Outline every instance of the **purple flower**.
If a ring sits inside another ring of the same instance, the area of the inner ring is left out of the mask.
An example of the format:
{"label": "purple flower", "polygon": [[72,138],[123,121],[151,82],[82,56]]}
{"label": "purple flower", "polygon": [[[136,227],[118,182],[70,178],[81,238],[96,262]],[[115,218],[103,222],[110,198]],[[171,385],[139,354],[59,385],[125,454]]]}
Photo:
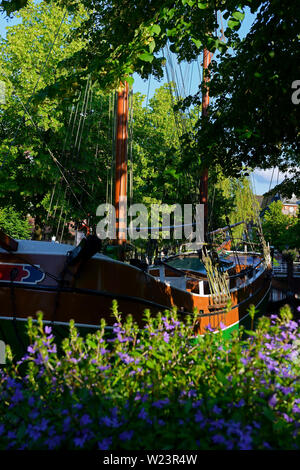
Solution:
{"label": "purple flower", "polygon": [[263,447],[266,449],[271,449],[271,447],[269,443],[265,441],[263,443]]}
{"label": "purple flower", "polygon": [[28,346],[27,350],[30,354],[34,354],[35,352],[35,351],[34,347],[30,345],[31,346]]}
{"label": "purple flower", "polygon": [[167,343],[169,343],[169,339],[170,337],[168,333],[166,331],[163,336],[163,340]]}
{"label": "purple flower", "polygon": [[16,433],[13,431],[9,431],[7,434],[7,438],[10,440],[16,439]]}
{"label": "purple flower", "polygon": [[130,430],[122,432],[119,436],[120,440],[125,441],[131,440],[133,436],[134,432],[133,430]]}
{"label": "purple flower", "polygon": [[205,327],[208,331],[213,332],[214,332],[215,329],[209,324]]}
{"label": "purple flower", "polygon": [[282,415],[286,422],[293,422],[293,419],[290,417],[285,413],[282,414],[284,415]]}
{"label": "purple flower", "polygon": [[270,407],[274,407],[276,405],[277,401],[276,395],[274,394],[269,400],[268,402]]}
{"label": "purple flower", "polygon": [[134,358],[130,357],[129,355],[125,353],[125,354],[121,352],[119,352],[117,353],[120,358],[125,364],[130,364],[128,363],[134,362]]}
{"label": "purple flower", "polygon": [[250,359],[247,357],[242,357],[241,360],[241,362],[245,367],[248,363],[249,365]]}
{"label": "purple flower", "polygon": [[52,327],[49,326],[45,326],[45,331],[46,335],[49,335],[52,331]]}
{"label": "purple flower", "polygon": [[17,403],[23,400],[24,398],[22,392],[18,389],[17,389],[11,399],[13,403]]}
{"label": "purple flower", "polygon": [[148,417],[148,413],[146,412],[144,407],[142,407],[142,410],[141,408],[139,415],[138,413],[138,418],[144,420],[146,420]]}
{"label": "purple flower", "polygon": [[103,424],[108,427],[116,428],[122,425],[121,424],[118,420],[116,415],[110,418],[111,417],[106,416],[100,419],[100,423]]}
{"label": "purple flower", "polygon": [[72,405],[73,408],[79,410],[83,408],[83,405],[80,403],[76,403]]}
{"label": "purple flower", "polygon": [[195,412],[195,422],[198,423],[204,420],[204,417],[201,411],[200,410],[197,410],[196,414]]}
{"label": "purple flower", "polygon": [[226,441],[223,435],[219,434],[217,434],[212,437],[212,441],[216,444],[221,444],[225,445],[226,443]]}
{"label": "purple flower", "polygon": [[287,395],[293,392],[294,390],[294,388],[292,387],[281,387],[281,390],[284,395]]}
{"label": "purple flower", "polygon": [[298,405],[294,405],[292,409],[293,413],[300,413],[300,406]]}
{"label": "purple flower", "polygon": [[71,423],[71,418],[72,417],[68,416],[64,419],[63,424],[63,432],[65,432],[69,431]]}
{"label": "purple flower", "polygon": [[189,398],[194,397],[198,396],[197,395],[197,391],[192,389],[193,390],[189,390],[187,394],[187,395]]}
{"label": "purple flower", "polygon": [[112,443],[112,438],[110,437],[106,438],[105,438],[100,442],[98,444],[98,449],[101,450],[108,450]]}
{"label": "purple flower", "polygon": [[202,399],[198,400],[196,400],[196,401],[192,403],[192,408],[196,408],[200,407],[203,403],[204,400]]}
{"label": "purple flower", "polygon": [[[298,328],[298,326],[297,322],[296,322],[292,320],[291,319],[288,325],[291,330],[294,330]],[[298,305],[297,310],[300,311],[300,307]]]}
{"label": "purple flower", "polygon": [[152,407],[153,406],[157,408],[161,409],[170,402],[168,398],[164,399],[162,399],[152,403]]}
{"label": "purple flower", "polygon": [[48,435],[51,437],[53,437],[56,433],[56,431],[54,426],[51,426],[48,431]]}
{"label": "purple flower", "polygon": [[35,420],[39,415],[39,411],[37,409],[33,409],[28,415],[30,419]]}
{"label": "purple flower", "polygon": [[224,427],[225,423],[224,419],[220,419],[216,421],[212,421],[210,429],[211,431],[215,431],[217,429],[222,429]]}
{"label": "purple flower", "polygon": [[239,408],[245,405],[245,400],[242,398],[238,403],[234,405],[235,407]]}
{"label": "purple flower", "polygon": [[82,448],[83,447],[86,440],[86,436],[85,435],[83,436],[74,438],[74,442],[75,446]]}
{"label": "purple flower", "polygon": [[220,414],[222,410],[221,408],[216,405],[215,404],[212,410],[214,414]]}
{"label": "purple flower", "polygon": [[2,424],[0,424],[0,436],[4,433],[5,429],[4,425]]}
{"label": "purple flower", "polygon": [[41,422],[39,423],[41,424],[36,425],[36,429],[41,431],[45,431],[47,429],[48,425],[48,420],[44,418],[43,418]]}
{"label": "purple flower", "polygon": [[86,426],[91,423],[92,423],[92,421],[89,415],[88,414],[84,414],[81,418],[80,420],[80,424],[82,427]]}
{"label": "purple flower", "polygon": [[146,402],[148,400],[149,394],[145,394],[143,397],[140,393],[141,392],[137,392],[137,393],[134,399],[136,401],[141,400],[141,402]]}
{"label": "purple flower", "polygon": [[34,426],[30,424],[29,423],[27,430],[27,432],[30,438],[34,441],[38,440],[41,436],[41,431],[40,433],[39,429]]}
{"label": "purple flower", "polygon": [[258,355],[261,360],[266,360],[267,359],[266,355],[264,355],[260,350],[258,354]]}
{"label": "purple flower", "polygon": [[56,448],[60,445],[61,441],[61,437],[59,436],[52,436],[54,437],[49,437],[49,438],[45,440],[45,444],[47,445],[50,450],[52,450]]}
{"label": "purple flower", "polygon": [[252,439],[250,435],[246,434],[244,434],[239,444],[239,448],[242,450],[252,450]]}

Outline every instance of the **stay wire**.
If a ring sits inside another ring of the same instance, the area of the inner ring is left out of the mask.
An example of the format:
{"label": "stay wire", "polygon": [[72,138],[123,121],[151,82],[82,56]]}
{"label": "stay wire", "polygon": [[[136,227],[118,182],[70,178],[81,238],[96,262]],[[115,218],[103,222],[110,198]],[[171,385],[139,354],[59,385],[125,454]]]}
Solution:
{"label": "stay wire", "polygon": [[62,171],[59,167],[60,172],[65,180],[68,184],[70,188],[71,188],[63,172],[69,173],[68,174],[74,182],[76,184],[91,198],[93,198],[93,196],[77,181],[69,171],[69,170],[65,168],[57,158],[56,158],[46,142],[38,127],[34,121],[28,110],[25,107],[25,106],[20,98],[21,103],[28,115],[31,121],[37,132],[40,136],[46,148],[54,162],[55,162],[57,166],[62,168]]}
{"label": "stay wire", "polygon": [[[67,9],[64,8],[64,13],[62,18],[58,29],[53,40],[49,51],[45,61],[42,67],[36,83],[31,94],[26,103],[27,108],[30,104],[32,100],[43,73],[47,64],[55,44],[57,38],[64,21],[67,14]],[[0,170],[2,169],[6,162],[10,153],[10,151],[14,143],[19,132],[20,128],[22,124],[22,120],[20,120],[19,124],[10,143],[9,147],[8,152],[4,158],[3,161],[0,166]]]}

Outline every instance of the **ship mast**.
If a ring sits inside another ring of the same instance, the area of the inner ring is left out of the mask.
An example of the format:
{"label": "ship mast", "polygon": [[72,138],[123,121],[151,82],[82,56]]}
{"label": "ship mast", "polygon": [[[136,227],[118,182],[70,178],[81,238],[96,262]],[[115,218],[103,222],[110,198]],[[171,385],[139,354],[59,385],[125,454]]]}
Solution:
{"label": "ship mast", "polygon": [[116,151],[115,180],[115,202],[116,224],[116,234],[117,244],[120,245],[126,243],[127,225],[127,154],[128,132],[128,94],[129,87],[127,81],[125,84],[121,83],[117,92],[117,106]]}
{"label": "ship mast", "polygon": [[[202,173],[200,180],[200,204],[204,204],[204,230],[205,238],[208,231],[208,170],[209,169],[205,168]],[[206,86],[209,81],[209,76],[207,70],[211,62],[211,53],[206,49],[204,49],[203,54],[203,70],[204,82]],[[208,115],[209,97],[209,92],[208,87],[205,92],[202,96],[202,116],[205,117]]]}

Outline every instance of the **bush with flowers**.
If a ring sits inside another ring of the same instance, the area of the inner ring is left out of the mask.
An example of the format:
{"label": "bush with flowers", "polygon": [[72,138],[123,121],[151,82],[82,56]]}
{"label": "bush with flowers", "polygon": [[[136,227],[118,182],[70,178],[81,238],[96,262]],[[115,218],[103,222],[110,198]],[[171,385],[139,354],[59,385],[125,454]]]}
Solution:
{"label": "bush with flowers", "polygon": [[29,347],[26,355],[19,361],[14,360],[8,347],[6,365],[0,371],[0,449],[82,449],[175,450],[232,449],[245,450],[268,449],[300,449],[300,363],[299,359],[300,325],[294,320],[288,307],[283,308],[279,317],[260,318],[255,331],[233,333],[231,339],[226,339],[221,331],[215,332],[209,331],[195,341],[193,330],[193,317],[188,317],[184,323],[179,320],[175,310],[153,317],[146,310],[144,329],[140,329],[129,315],[123,322],[115,304],[112,309],[116,320],[113,329],[109,333],[104,321],[95,333],[81,337],[71,321],[69,335],[58,347],[50,326],[44,326],[41,314],[36,323],[29,319],[28,324]]}

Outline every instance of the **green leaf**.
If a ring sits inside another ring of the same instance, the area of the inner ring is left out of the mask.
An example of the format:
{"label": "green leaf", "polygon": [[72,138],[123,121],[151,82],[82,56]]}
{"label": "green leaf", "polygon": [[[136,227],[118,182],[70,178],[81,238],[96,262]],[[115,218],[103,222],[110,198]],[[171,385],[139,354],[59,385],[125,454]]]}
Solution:
{"label": "green leaf", "polygon": [[199,9],[203,9],[203,10],[207,8],[208,6],[207,2],[199,2],[198,0],[198,7]]}
{"label": "green leaf", "polygon": [[152,62],[154,58],[153,54],[145,52],[140,55],[139,54],[139,59],[146,62],[150,62],[150,63]]}
{"label": "green leaf", "polygon": [[273,411],[269,408],[268,407],[264,407],[263,409],[263,413],[266,417],[268,419],[273,423],[275,419],[275,415]]}
{"label": "green leaf", "polygon": [[232,13],[232,17],[237,20],[240,21],[242,21],[244,19],[245,15],[245,13],[238,11],[236,11]]}
{"label": "green leaf", "polygon": [[190,6],[194,6],[194,5],[196,2],[196,0],[182,0],[182,4],[184,5],[188,4]]}
{"label": "green leaf", "polygon": [[125,80],[131,87],[134,83],[134,78],[131,76],[129,76],[125,78]]}
{"label": "green leaf", "polygon": [[95,349],[97,346],[96,342],[91,340],[91,339],[88,338],[86,341],[87,345],[92,349]]}
{"label": "green leaf", "polygon": [[231,20],[231,18],[228,22],[228,26],[231,30],[232,29],[240,25],[240,22],[236,20]]}
{"label": "green leaf", "polygon": [[194,38],[192,38],[192,42],[195,44],[198,49],[200,49],[200,48],[202,44],[203,43],[199,40]]}
{"label": "green leaf", "polygon": [[161,31],[161,27],[158,25],[153,25],[151,29],[152,33],[155,34],[159,35]]}
{"label": "green leaf", "polygon": [[149,47],[150,54],[151,52],[152,54],[155,48],[156,43],[155,43],[154,39],[150,42]]}
{"label": "green leaf", "polygon": [[155,368],[155,362],[151,361],[152,360],[147,360],[146,364],[148,368],[153,369]]}
{"label": "green leaf", "polygon": [[171,29],[168,29],[167,32],[167,36],[170,37],[176,36],[177,32],[177,29],[175,28]]}

